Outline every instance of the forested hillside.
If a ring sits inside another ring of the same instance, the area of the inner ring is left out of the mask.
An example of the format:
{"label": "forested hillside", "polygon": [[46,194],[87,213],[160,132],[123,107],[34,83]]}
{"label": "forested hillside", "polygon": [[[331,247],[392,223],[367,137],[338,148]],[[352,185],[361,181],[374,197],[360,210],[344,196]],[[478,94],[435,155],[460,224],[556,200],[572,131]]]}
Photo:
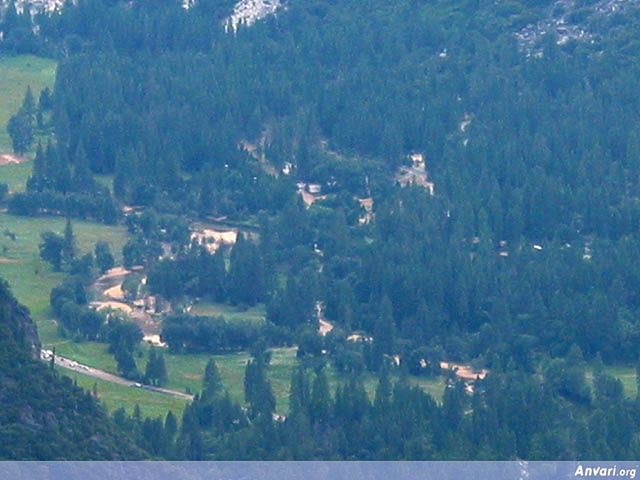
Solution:
{"label": "forested hillside", "polygon": [[111,421],[104,410],[91,395],[73,384],[69,378],[60,376],[48,366],[39,361],[40,345],[35,326],[32,322],[26,309],[18,304],[12,296],[6,283],[2,281],[0,290],[0,458],[23,460],[98,460],[139,459],[147,457],[146,453],[134,445],[130,438]]}
{"label": "forested hillside", "polygon": [[[27,126],[38,118],[55,132],[47,144],[39,144],[26,191],[9,197],[8,211],[20,215],[60,215],[126,224],[132,237],[123,250],[124,266],[144,273],[144,287],[133,289],[131,302],[141,290],[169,304],[155,319],[170,352],[222,354],[248,349],[254,357],[246,369],[244,410],[216,388],[199,396],[187,410],[176,443],[150,444],[162,421],[144,428],[134,420],[118,419],[150,452],[180,458],[514,458],[631,457],[638,452],[638,403],[624,398],[621,383],[605,374],[605,365],[636,364],[640,337],[640,120],[638,51],[640,8],[630,1],[612,10],[599,1],[583,6],[545,2],[293,0],[256,24],[226,28],[234,3],[199,0],[186,9],[178,2],[82,0],[48,16],[4,15],[2,50],[19,52],[26,34],[31,51],[61,58],[53,93],[25,103],[13,122]],[[119,324],[95,317],[92,330],[84,322],[91,271],[68,259],[69,280],[51,294],[52,305],[66,336],[109,342],[124,375],[139,376],[132,356],[139,339],[126,343],[118,335]],[[266,347],[296,346],[301,368],[292,381],[289,416],[273,419],[275,400],[265,374],[269,364]],[[449,374],[442,405],[410,384],[406,376],[436,377],[452,363],[471,366],[465,382]],[[265,322],[235,321],[191,311],[201,299],[241,309],[265,305]],[[232,241],[207,240],[206,229],[223,226],[236,232]],[[365,372],[381,377],[373,402],[361,386]],[[341,382],[337,392],[328,391],[324,369],[333,368]],[[38,33],[25,33],[24,24],[35,21]]]}
{"label": "forested hillside", "polygon": [[[283,249],[321,250],[325,267],[318,276],[316,297],[326,302],[331,317],[344,325],[346,309],[354,326],[371,332],[384,297],[392,301],[394,325],[420,346],[434,344],[452,356],[481,357],[490,367],[494,351],[505,361],[522,357],[520,345],[537,345],[545,352],[563,356],[574,343],[589,357],[599,352],[606,360],[634,360],[638,327],[634,264],[639,211],[637,197],[638,132],[635,63],[628,61],[633,24],[596,44],[574,41],[559,47],[551,36],[543,43],[543,55],[531,57],[520,52],[513,32],[514,14],[498,22],[483,22],[494,7],[479,5],[473,23],[464,14],[473,6],[408,2],[360,2],[292,4],[288,10],[231,36],[211,20],[225,15],[205,1],[186,11],[170,2],[150,7],[136,3],[132,9],[91,0],[40,21],[50,41],[75,38],[78,51],[60,65],[52,106],[57,141],[40,152],[26,194],[12,197],[11,210],[28,214],[51,210],[116,222],[119,214],[113,203],[149,206],[160,212],[198,216],[270,214],[273,231],[262,247],[265,258],[282,256]],[[431,199],[426,190],[394,187],[393,176],[411,152],[423,154],[436,195]],[[294,181],[317,182],[332,197],[307,210],[295,205]],[[356,198],[373,198],[374,223],[358,225]],[[92,173],[113,174],[113,196],[90,179]],[[261,142],[266,158],[257,162],[240,142]],[[304,269],[316,260],[291,260]],[[272,175],[291,163],[291,174]],[[292,259],[275,259],[281,267]],[[294,278],[298,269],[284,268]],[[521,15],[534,12],[522,5]]]}

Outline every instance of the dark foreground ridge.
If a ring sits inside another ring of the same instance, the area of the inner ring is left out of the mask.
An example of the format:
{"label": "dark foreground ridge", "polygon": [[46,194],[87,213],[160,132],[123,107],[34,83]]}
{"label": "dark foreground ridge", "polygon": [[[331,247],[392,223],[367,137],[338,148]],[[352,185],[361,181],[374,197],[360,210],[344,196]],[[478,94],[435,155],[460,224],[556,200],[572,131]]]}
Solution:
{"label": "dark foreground ridge", "polygon": [[35,325],[24,307],[18,304],[11,294],[5,281],[0,281],[0,459],[36,460],[40,459],[57,460],[69,459],[86,460],[138,459],[145,458],[144,453],[130,442],[127,436],[112,424],[105,411],[92,396],[73,384],[68,377],[61,376],[38,360],[40,343]]}

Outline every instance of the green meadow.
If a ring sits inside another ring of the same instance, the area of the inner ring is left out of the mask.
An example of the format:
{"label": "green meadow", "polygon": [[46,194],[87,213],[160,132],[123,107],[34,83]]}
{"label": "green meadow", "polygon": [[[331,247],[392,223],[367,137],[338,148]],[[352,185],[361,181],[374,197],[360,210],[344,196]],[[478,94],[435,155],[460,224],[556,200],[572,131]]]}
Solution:
{"label": "green meadow", "polygon": [[57,65],[54,60],[37,57],[30,55],[21,56],[0,56],[0,153],[11,153],[11,142],[6,130],[6,125],[10,117],[18,111],[21,105],[28,86],[30,86],[37,102],[41,90],[47,87],[52,88],[54,84]]}
{"label": "green meadow", "polygon": [[[43,344],[47,345],[60,342],[50,311],[49,300],[51,289],[63,281],[63,273],[53,271],[50,265],[39,258],[40,233],[49,230],[60,233],[64,231],[65,219],[58,217],[22,217],[1,213],[0,218],[0,276],[8,281],[15,296],[23,304],[28,307],[39,328],[39,334]],[[122,248],[127,240],[126,228],[120,226],[114,227],[91,222],[73,221],[73,228],[80,255],[94,250],[95,242],[102,240],[108,241],[115,256],[119,259]]]}

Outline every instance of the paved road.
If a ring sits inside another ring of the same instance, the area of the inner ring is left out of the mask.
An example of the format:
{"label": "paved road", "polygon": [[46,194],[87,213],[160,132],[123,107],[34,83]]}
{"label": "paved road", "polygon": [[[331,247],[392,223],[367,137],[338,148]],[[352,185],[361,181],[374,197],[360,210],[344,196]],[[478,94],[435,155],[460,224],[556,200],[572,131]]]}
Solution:
{"label": "paved road", "polygon": [[[129,387],[142,389],[161,394],[175,397],[190,401],[193,400],[193,395],[189,395],[178,391],[148,385],[144,385],[95,368],[84,365],[72,360],[55,355],[55,364],[66,369],[73,371],[95,378]],[[52,355],[52,351],[43,349],[41,352],[41,357],[43,360],[50,361]]]}

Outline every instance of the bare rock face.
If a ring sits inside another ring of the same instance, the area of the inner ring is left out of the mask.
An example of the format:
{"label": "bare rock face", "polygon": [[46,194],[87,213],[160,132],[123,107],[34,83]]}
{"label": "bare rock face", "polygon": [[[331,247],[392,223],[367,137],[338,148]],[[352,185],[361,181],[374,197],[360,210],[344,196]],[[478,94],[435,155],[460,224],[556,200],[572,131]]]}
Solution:
{"label": "bare rock face", "polygon": [[2,331],[9,335],[16,343],[25,345],[29,347],[34,358],[40,358],[41,349],[41,345],[36,325],[31,318],[27,308],[19,304],[15,298],[11,295],[9,287],[7,283],[0,279],[0,319],[3,319]]}
{"label": "bare rock face", "polygon": [[[47,12],[51,12],[62,7],[67,0],[16,0],[15,5],[19,13],[23,12],[26,7],[32,15],[36,13],[44,11]],[[9,4],[9,0],[0,0],[0,10],[4,10]]]}
{"label": "bare rock face", "polygon": [[[596,43],[602,34],[593,29],[601,19],[605,19],[614,15],[623,13],[629,8],[638,4],[640,0],[596,0],[589,2],[581,2],[577,0],[554,0],[546,9],[542,16],[534,23],[530,23],[515,33],[520,47],[527,55],[542,56],[541,41],[546,35],[552,35],[557,45],[563,45],[570,41]],[[581,13],[577,18],[573,15],[579,12]]]}
{"label": "bare rock face", "polygon": [[27,309],[21,305],[17,305],[17,311],[16,311],[19,324],[19,328],[24,342],[31,347],[34,358],[40,358],[41,352],[41,343],[38,335],[36,323],[31,318]]}
{"label": "bare rock face", "polygon": [[233,14],[225,21],[225,28],[228,30],[236,31],[239,25],[250,26],[256,22],[276,12],[281,6],[280,0],[240,0],[235,5]]}

